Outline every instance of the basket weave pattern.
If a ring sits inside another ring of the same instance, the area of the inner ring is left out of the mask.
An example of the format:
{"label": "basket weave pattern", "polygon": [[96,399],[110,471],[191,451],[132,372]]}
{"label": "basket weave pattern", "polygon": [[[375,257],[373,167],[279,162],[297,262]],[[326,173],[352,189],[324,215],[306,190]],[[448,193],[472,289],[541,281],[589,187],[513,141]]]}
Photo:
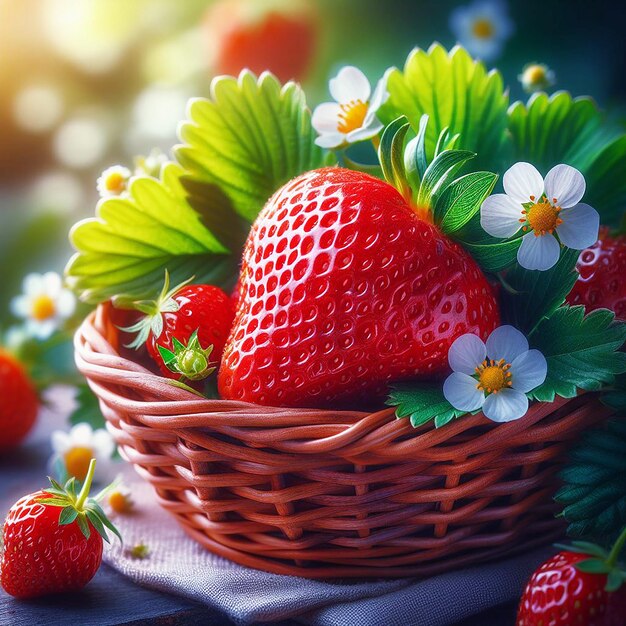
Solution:
{"label": "basket weave pattern", "polygon": [[532,407],[523,419],[495,426],[480,414],[463,418],[437,430],[430,426],[414,430],[407,419],[395,420],[393,408],[370,414],[364,412],[271,408],[231,401],[202,399],[174,386],[118,353],[117,332],[108,319],[106,307],[100,307],[81,327],[76,336],[76,361],[100,401],[102,411],[123,455],[154,488],[158,502],[178,518],[185,531],[211,551],[244,565],[273,572],[314,578],[425,576],[519,551],[552,540],[562,532],[562,523],[554,518],[552,499],[558,470],[568,447],[582,430],[605,419],[611,412],[591,394]]}

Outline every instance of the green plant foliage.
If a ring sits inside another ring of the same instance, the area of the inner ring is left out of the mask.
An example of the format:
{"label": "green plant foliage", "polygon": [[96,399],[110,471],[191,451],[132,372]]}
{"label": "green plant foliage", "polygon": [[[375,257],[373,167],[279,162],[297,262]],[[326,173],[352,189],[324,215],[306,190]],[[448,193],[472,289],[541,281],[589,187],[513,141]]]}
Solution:
{"label": "green plant foliage", "polygon": [[506,159],[508,137],[506,133],[508,98],[501,75],[495,70],[488,72],[481,62],[474,61],[462,47],[456,46],[449,52],[439,44],[434,44],[426,51],[416,48],[410,54],[402,71],[396,68],[389,73],[387,86],[390,97],[379,111],[379,118],[386,124],[402,115],[407,117],[416,133],[419,128],[420,120],[423,114],[428,114],[431,120],[426,136],[426,154],[432,160],[441,131],[447,128],[451,134],[459,134],[457,148],[476,152],[478,156],[475,165],[476,169],[500,170]]}
{"label": "green plant foliage", "polygon": [[549,97],[544,93],[533,95],[526,105],[521,102],[514,103],[509,109],[509,128],[513,141],[513,153],[511,162],[527,161],[533,164],[545,175],[550,168],[560,163],[565,163],[577,168],[586,176],[587,190],[584,200],[599,211],[603,223],[617,226],[622,216],[626,202],[626,135],[618,126],[607,123],[592,99],[585,97],[573,98],[569,93],[561,91]]}
{"label": "green plant foliage", "polygon": [[69,421],[73,425],[84,422],[88,423],[95,429],[104,428],[105,421],[101,411],[98,399],[86,383],[82,383],[78,388],[76,398],[76,407],[69,417]]}
{"label": "green plant foliage", "polygon": [[159,293],[163,282],[164,270],[168,269],[175,284],[194,276],[200,282],[219,283],[228,279],[233,272],[234,261],[229,255],[229,251],[202,223],[198,213],[187,203],[187,193],[180,180],[183,171],[178,165],[168,164],[162,171],[161,180],[148,177],[134,178],[129,186],[129,197],[111,198],[100,201],[96,210],[96,217],[84,220],[75,225],[70,234],[70,239],[77,252],[67,264],[66,273],[68,282],[84,301],[95,303],[123,294],[134,299],[152,298]]}
{"label": "green plant foliage", "polygon": [[540,350],[546,358],[548,366],[547,378],[544,383],[529,394],[532,398],[551,403],[556,395],[567,398],[574,397],[579,389],[591,391],[599,390],[605,384],[610,384],[614,382],[616,375],[626,372],[626,353],[619,351],[626,340],[626,323],[615,321],[613,313],[605,309],[596,310],[585,316],[583,306],[562,306],[541,322],[530,338],[531,346]]}
{"label": "green plant foliage", "polygon": [[180,138],[183,143],[175,148],[176,158],[187,171],[188,178],[194,181],[215,185],[230,201],[235,211],[249,222],[253,221],[270,196],[285,183],[297,175],[333,162],[334,156],[314,145],[315,136],[303,90],[291,81],[282,87],[276,78],[265,72],[257,79],[251,72],[244,70],[237,79],[230,77],[219,77],[211,84],[211,99],[194,99],[190,102],[187,121],[180,128]]}
{"label": "green plant foliage", "polygon": [[443,389],[441,384],[433,384],[405,382],[407,383],[397,383],[391,386],[389,397],[385,404],[396,407],[396,416],[400,418],[409,417],[412,426],[416,428],[434,420],[435,427],[440,427],[467,413],[456,409],[443,397]]}
{"label": "green plant foliage", "polygon": [[541,320],[549,316],[564,303],[566,297],[573,287],[578,277],[575,267],[580,253],[576,250],[567,249],[562,251],[560,259],[554,267],[546,271],[535,271],[527,270],[517,265],[506,274],[506,282],[507,288],[503,290],[502,303],[502,312],[505,320],[526,334],[530,334]]}
{"label": "green plant foliage", "polygon": [[611,419],[605,427],[592,430],[586,433],[571,453],[568,463],[560,475],[564,484],[555,495],[555,500],[563,506],[562,515],[569,524],[567,531],[572,538],[587,537],[594,538],[602,543],[608,543],[626,524],[626,434],[626,419],[624,417]]}

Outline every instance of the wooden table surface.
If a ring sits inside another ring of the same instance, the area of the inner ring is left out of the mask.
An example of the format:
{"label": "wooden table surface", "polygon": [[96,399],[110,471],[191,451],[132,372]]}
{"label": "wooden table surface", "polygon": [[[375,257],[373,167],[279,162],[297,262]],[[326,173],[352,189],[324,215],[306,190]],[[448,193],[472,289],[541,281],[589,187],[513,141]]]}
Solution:
{"label": "wooden table surface", "polygon": [[[15,600],[0,589],[0,626],[35,626],[42,625],[105,626],[123,624],[161,624],[171,626],[187,626],[205,624],[220,626],[234,623],[230,619],[210,607],[179,597],[162,593],[138,586],[108,566],[103,565],[94,578],[84,590],[77,594],[54,596],[26,602]],[[58,417],[46,415],[42,417],[34,431],[22,447],[13,453],[0,455],[0,520],[3,520],[12,503],[22,496],[44,486],[47,472],[47,464],[50,453],[49,434],[52,426],[63,426]],[[515,605],[505,605],[475,616],[454,626],[514,626]],[[294,621],[283,621],[275,624],[286,626],[299,623]],[[416,623],[414,626],[430,626]],[[51,420],[59,423],[52,425]]]}

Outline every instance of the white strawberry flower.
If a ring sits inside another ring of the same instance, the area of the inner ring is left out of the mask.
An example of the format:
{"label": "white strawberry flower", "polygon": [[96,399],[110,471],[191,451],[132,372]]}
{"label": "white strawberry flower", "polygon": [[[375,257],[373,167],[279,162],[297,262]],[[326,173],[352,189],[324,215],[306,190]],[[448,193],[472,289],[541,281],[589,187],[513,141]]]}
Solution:
{"label": "white strawberry flower", "polygon": [[471,412],[481,409],[486,417],[495,422],[509,422],[520,418],[527,412],[529,403],[526,394],[543,383],[547,374],[547,362],[542,353],[536,349],[529,350],[528,341],[520,331],[511,326],[501,326],[493,331],[485,343],[476,335],[466,334],[456,339],[450,348],[448,355],[449,364],[453,371],[445,381],[443,388],[444,396],[452,406],[459,410]]}
{"label": "white strawberry flower", "polygon": [[322,148],[334,148],[372,138],[382,130],[383,125],[376,116],[378,110],[388,98],[385,76],[379,81],[372,96],[370,83],[361,70],[352,66],[346,66],[341,69],[335,78],[331,79],[329,83],[330,92],[335,101],[321,104],[316,107],[312,117],[312,125],[319,135],[315,142]]}
{"label": "white strawberry flower", "polygon": [[499,56],[506,41],[513,33],[514,25],[508,15],[506,4],[501,0],[478,0],[468,5],[456,8],[450,15],[450,27],[460,44],[473,56],[486,61],[493,60]]}
{"label": "white strawberry flower", "polygon": [[11,300],[11,309],[15,317],[26,319],[26,331],[29,335],[42,340],[46,339],[62,325],[64,321],[73,315],[76,305],[76,300],[72,292],[63,287],[61,276],[54,272],[49,272],[42,275],[34,273],[27,275],[24,279],[22,287],[23,293]]}
{"label": "white strawberry flower", "polygon": [[492,194],[482,203],[480,220],[483,228],[490,235],[500,238],[508,238],[514,235],[521,229],[528,233],[523,238],[517,254],[518,263],[526,269],[545,271],[554,266],[559,258],[561,245],[576,250],[582,250],[596,243],[599,233],[599,214],[593,207],[580,202],[585,192],[586,184],[583,176],[576,168],[563,164],[553,167],[544,179],[533,165],[520,161],[508,169],[503,178],[504,194]]}
{"label": "white strawberry flower", "polygon": [[105,169],[97,180],[97,189],[99,194],[102,198],[123,196],[127,192],[128,184],[132,174],[128,168],[120,165],[115,165]]}
{"label": "white strawberry flower", "polygon": [[69,432],[58,430],[53,431],[51,435],[51,442],[54,454],[51,460],[52,466],[61,463],[69,477],[73,476],[80,481],[84,480],[88,470],[91,458],[96,458],[96,472],[102,478],[106,478],[111,462],[111,458],[115,449],[115,444],[110,434],[105,429],[98,429],[94,431],[91,425],[85,422],[74,425]]}

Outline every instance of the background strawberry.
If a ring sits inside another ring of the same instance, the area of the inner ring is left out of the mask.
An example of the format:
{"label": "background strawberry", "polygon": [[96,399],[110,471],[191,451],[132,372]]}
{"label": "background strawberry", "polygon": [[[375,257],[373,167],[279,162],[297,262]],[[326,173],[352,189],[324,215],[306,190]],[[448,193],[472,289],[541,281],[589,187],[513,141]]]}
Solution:
{"label": "background strawberry", "polygon": [[0,562],[0,582],[7,593],[18,598],[31,598],[43,595],[77,590],[86,585],[95,574],[101,564],[103,539],[109,541],[105,527],[119,535],[96,501],[88,497],[96,461],[92,460],[88,474],[80,493],[76,496],[73,478],[63,487],[51,479],[51,487],[23,497],[10,510],[4,524],[4,544]]}
{"label": "background strawberry", "polygon": [[573,626],[578,624],[586,626],[624,626],[626,622],[626,589],[622,586],[626,573],[617,565],[617,558],[623,546],[626,533],[626,528],[610,553],[598,546],[587,542],[576,542],[544,563],[534,572],[525,589],[519,607],[516,626]]}
{"label": "background strawberry", "polygon": [[17,446],[24,439],[35,423],[39,407],[39,400],[34,386],[21,364],[9,353],[0,348],[0,452],[5,452]]}
{"label": "background strawberry", "polygon": [[326,168],[306,173],[287,184],[272,197],[255,222],[245,247],[240,278],[240,300],[233,329],[224,353],[218,380],[220,394],[225,398],[285,406],[331,406],[341,402],[363,403],[383,395],[388,380],[433,376],[447,371],[447,352],[454,339],[467,332],[475,333],[484,339],[499,323],[499,312],[491,287],[473,259],[429,222],[419,218],[393,186],[365,174],[340,168]]}
{"label": "background strawberry", "polygon": [[601,229],[599,241],[591,247],[581,252],[577,265],[580,275],[572,290],[566,299],[571,305],[584,304],[588,312],[600,308],[607,308],[613,311],[619,319],[626,320],[626,236],[612,237],[609,233],[609,229],[605,227]]}
{"label": "background strawberry", "polygon": [[148,352],[163,374],[171,379],[180,379],[182,374],[188,380],[201,380],[210,374],[215,368],[209,366],[209,360],[219,363],[234,317],[234,304],[231,298],[220,288],[210,285],[194,285],[184,284],[169,291],[169,280],[166,279],[162,294],[156,302],[136,302],[136,308],[146,315],[135,325],[120,329],[124,332],[138,332],[137,336],[131,347],[139,348],[145,343]]}

